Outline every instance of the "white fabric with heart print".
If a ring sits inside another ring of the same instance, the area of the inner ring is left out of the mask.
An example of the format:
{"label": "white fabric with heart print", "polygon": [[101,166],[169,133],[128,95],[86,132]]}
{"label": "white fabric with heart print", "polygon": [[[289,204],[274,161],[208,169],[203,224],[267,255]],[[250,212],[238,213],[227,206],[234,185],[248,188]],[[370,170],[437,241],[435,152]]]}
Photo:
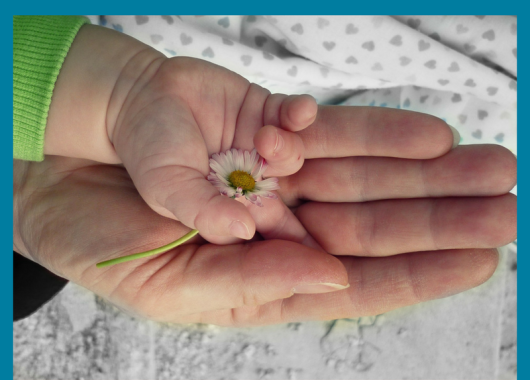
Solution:
{"label": "white fabric with heart print", "polygon": [[168,56],[190,56],[204,59],[228,68],[274,92],[312,94],[321,104],[367,105],[399,108],[428,113],[444,119],[461,133],[461,144],[492,143],[501,144],[516,154],[517,86],[517,18],[512,16],[89,16],[92,22],[124,32],[154,47]]}

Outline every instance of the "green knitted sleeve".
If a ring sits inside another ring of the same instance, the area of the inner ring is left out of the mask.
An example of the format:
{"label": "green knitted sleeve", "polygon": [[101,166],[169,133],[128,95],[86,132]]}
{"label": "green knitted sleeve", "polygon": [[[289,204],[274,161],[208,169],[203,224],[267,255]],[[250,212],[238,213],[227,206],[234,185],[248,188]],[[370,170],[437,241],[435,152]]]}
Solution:
{"label": "green knitted sleeve", "polygon": [[53,91],[61,67],[72,43],[81,26],[90,22],[87,18],[79,16],[14,16],[13,21],[13,144],[14,158],[26,160],[39,161],[44,160],[44,134]]}

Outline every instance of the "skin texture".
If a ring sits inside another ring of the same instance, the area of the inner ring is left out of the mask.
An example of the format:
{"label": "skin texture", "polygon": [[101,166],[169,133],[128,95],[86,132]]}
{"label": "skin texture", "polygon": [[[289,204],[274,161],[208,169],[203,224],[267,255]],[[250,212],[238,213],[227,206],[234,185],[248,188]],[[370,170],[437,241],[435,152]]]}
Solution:
{"label": "skin texture", "polygon": [[[45,162],[37,163],[14,161],[14,249],[59,275],[90,289],[129,313],[162,322],[201,322],[235,326],[259,325],[301,320],[341,318],[375,314],[464,291],[485,282],[495,270],[499,256],[495,248],[516,238],[516,199],[507,192],[516,184],[516,162],[513,155],[503,147],[484,145],[452,148],[453,134],[444,121],[425,114],[383,108],[317,106],[312,97],[274,94],[217,65],[189,58],[165,58],[151,48],[120,33],[93,26],[83,26],[69,52],[54,91],[46,133]],[[265,175],[280,177],[279,200],[264,199],[264,208],[222,197],[206,179],[209,155],[234,147],[251,150],[254,146],[270,165]],[[185,234],[192,228],[198,228],[201,234],[183,245],[164,254],[104,268],[95,268],[98,262],[162,246]],[[248,225],[248,236],[234,235],[229,226],[236,219]]]}
{"label": "skin texture", "polygon": [[[255,147],[270,165],[264,176],[287,176],[299,170],[305,159],[316,157],[367,156],[384,156],[410,158],[430,158],[442,155],[451,148],[453,139],[451,129],[439,119],[409,112],[392,112],[380,114],[367,107],[357,109],[355,113],[343,107],[321,107],[318,112],[315,100],[307,95],[288,96],[280,94],[271,95],[269,91],[222,67],[200,60],[185,57],[167,58],[152,48],[123,34],[101,27],[88,25],[82,27],[67,56],[55,88],[45,136],[45,153],[124,165],[144,201],[160,215],[180,221],[190,228],[198,229],[202,237],[213,243],[226,244],[251,239],[256,230],[271,239],[270,225],[282,225],[300,242],[307,238],[305,230],[286,208],[277,204],[268,211],[269,226],[256,226],[256,214],[246,203],[235,203],[220,194],[205,178],[210,171],[208,159],[212,154],[234,148],[249,150]],[[237,220],[245,226],[238,230],[231,228]],[[322,125],[335,133],[321,134]],[[354,139],[356,144],[343,144]]]}
{"label": "skin texture", "polygon": [[[440,175],[457,178],[463,167],[472,163],[477,169],[475,178],[465,188],[456,182],[442,181],[437,198],[388,199],[366,202],[345,202],[344,198],[356,199],[358,193],[355,182],[345,182],[337,204],[326,192],[302,193],[306,181],[330,182],[338,174],[331,171],[306,170],[306,165],[328,165],[330,158],[312,159],[295,175],[281,178],[282,186],[279,194],[283,202],[294,205],[294,214],[313,236],[319,246],[337,256],[293,242],[288,230],[274,230],[275,239],[264,241],[259,234],[250,242],[222,246],[211,244],[198,236],[182,246],[160,255],[100,269],[95,267],[96,262],[162,245],[189,231],[182,223],[160,216],[145,204],[127,173],[121,166],[104,165],[90,161],[60,157],[48,157],[41,163],[14,161],[14,238],[16,250],[54,272],[91,290],[128,312],[145,318],[174,323],[201,322],[233,326],[251,326],[305,320],[321,320],[377,314],[401,307],[458,293],[481,284],[493,274],[498,261],[496,248],[516,238],[516,204],[514,195],[504,193],[515,181],[515,160],[510,152],[501,147],[484,145],[460,147],[439,158],[424,161],[423,165],[444,168]],[[299,288],[305,293],[311,292],[307,285],[319,283],[351,284],[347,289],[324,293],[322,288],[313,287],[314,294],[293,294],[293,289]],[[430,236],[449,236],[443,242],[446,246],[432,246]],[[500,179],[485,193],[482,185],[491,176]],[[436,214],[429,209],[429,202],[446,202]],[[400,222],[400,231],[389,229],[389,220]],[[260,213],[256,223],[266,223],[267,213]],[[402,175],[412,181],[415,174],[403,170]],[[336,167],[344,171],[343,158],[338,158]],[[450,155],[456,155],[461,159],[453,166]],[[460,186],[467,196],[458,196]],[[473,191],[480,195],[468,198]],[[395,190],[388,186],[389,195]],[[433,180],[440,179],[432,172]],[[360,213],[354,208],[365,208]]]}

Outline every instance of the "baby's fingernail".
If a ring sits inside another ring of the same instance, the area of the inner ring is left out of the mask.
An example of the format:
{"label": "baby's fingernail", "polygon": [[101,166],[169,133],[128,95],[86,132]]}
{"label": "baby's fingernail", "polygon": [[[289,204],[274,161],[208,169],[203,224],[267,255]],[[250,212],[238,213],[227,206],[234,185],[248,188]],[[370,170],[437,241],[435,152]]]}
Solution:
{"label": "baby's fingernail", "polygon": [[248,228],[244,223],[238,220],[234,220],[230,225],[229,230],[231,235],[239,238],[248,240],[252,237]]}
{"label": "baby's fingernail", "polygon": [[452,148],[454,148],[459,145],[460,141],[460,135],[458,131],[453,127],[450,125],[448,125],[450,128],[453,134],[453,143]]}
{"label": "baby's fingernail", "polygon": [[317,283],[313,284],[299,284],[295,286],[292,290],[293,293],[298,294],[315,294],[332,292],[346,289],[351,285],[347,284],[346,286],[338,284],[330,283]]}
{"label": "baby's fingernail", "polygon": [[273,153],[275,154],[281,150],[284,146],[284,140],[282,136],[276,130],[276,144],[274,148]]}

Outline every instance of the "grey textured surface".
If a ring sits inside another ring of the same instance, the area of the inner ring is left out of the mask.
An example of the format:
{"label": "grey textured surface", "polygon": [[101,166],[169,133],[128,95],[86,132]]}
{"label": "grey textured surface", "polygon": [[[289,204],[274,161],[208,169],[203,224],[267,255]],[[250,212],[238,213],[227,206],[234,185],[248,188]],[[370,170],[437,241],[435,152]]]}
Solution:
{"label": "grey textured surface", "polygon": [[516,324],[517,264],[516,247],[503,254],[499,268],[491,280],[479,287],[462,294],[390,312],[380,316],[338,321],[293,323],[266,327],[238,329],[203,325],[165,325],[136,319],[124,314],[84,289],[71,283],[53,300],[32,316],[14,324],[14,380],[54,379],[83,380],[139,380],[252,379],[290,380],[331,379],[338,380],[370,379],[387,380],[438,379],[465,380],[516,379],[517,367],[516,357],[517,349]]}

